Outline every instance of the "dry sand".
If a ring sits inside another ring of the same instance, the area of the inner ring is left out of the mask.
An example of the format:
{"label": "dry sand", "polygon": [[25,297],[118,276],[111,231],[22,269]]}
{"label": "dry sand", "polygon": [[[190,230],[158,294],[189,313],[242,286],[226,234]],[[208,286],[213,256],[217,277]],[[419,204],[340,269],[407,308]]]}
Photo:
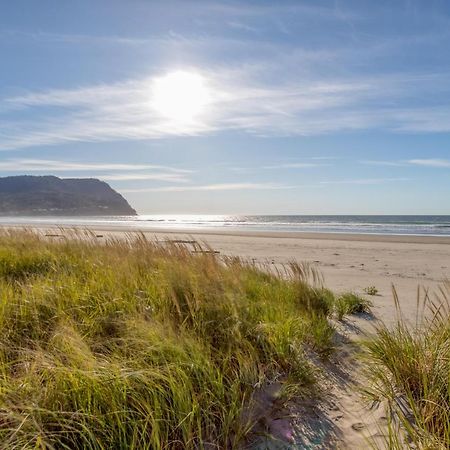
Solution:
{"label": "dry sand", "polygon": [[[374,304],[373,311],[375,318],[392,324],[395,319],[396,311],[392,294],[392,286],[396,287],[404,317],[413,322],[416,317],[417,294],[419,287],[423,295],[426,289],[433,295],[444,280],[450,278],[450,237],[433,237],[292,233],[205,232],[161,230],[142,231],[150,238],[162,240],[188,240],[193,239],[205,242],[222,255],[234,255],[258,262],[267,262],[279,266],[293,260],[310,262],[324,274],[326,286],[338,292],[351,291],[362,293],[367,286],[376,286],[379,294],[370,297]],[[378,448],[386,448],[382,441],[387,426],[384,407],[370,407],[359,394],[359,390],[367,383],[361,371],[361,365],[355,356],[352,343],[360,337],[373,332],[376,321],[365,318],[353,318],[340,327],[340,337],[345,344],[335,357],[335,361],[323,367],[325,375],[321,383],[325,393],[322,402],[303,403],[294,406],[289,417],[285,418],[286,410],[273,409],[269,400],[265,407],[267,411],[266,428],[269,433],[282,439],[278,444],[272,439],[265,438],[257,448],[330,449],[359,449],[369,447],[376,441]],[[123,237],[125,232],[133,232],[122,228],[104,228],[96,227],[94,231],[100,241],[110,236]],[[64,234],[54,228],[46,234]]]}

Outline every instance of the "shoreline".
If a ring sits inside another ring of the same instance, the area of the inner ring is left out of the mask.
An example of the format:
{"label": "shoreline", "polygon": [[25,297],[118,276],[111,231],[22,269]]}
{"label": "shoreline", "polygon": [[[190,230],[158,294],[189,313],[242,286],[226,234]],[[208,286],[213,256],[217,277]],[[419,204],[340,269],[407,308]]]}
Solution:
{"label": "shoreline", "polygon": [[25,229],[37,229],[41,230],[50,229],[54,229],[69,230],[76,229],[111,232],[131,233],[135,232],[159,235],[163,234],[178,235],[231,236],[238,237],[261,238],[292,239],[324,240],[343,241],[376,242],[406,243],[423,244],[437,244],[450,245],[450,236],[432,235],[396,234],[358,233],[334,232],[308,232],[286,231],[258,231],[236,230],[218,230],[211,228],[200,229],[180,228],[175,229],[161,227],[149,228],[136,226],[136,227],[117,225],[68,225],[46,224],[0,224],[0,228],[5,229],[12,229],[16,228]]}

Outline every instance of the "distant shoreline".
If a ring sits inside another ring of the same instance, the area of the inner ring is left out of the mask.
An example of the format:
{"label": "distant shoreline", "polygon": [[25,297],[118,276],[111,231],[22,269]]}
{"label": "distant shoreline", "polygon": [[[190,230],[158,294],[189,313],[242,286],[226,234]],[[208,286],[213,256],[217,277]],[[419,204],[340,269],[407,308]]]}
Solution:
{"label": "distant shoreline", "polygon": [[57,226],[62,227],[86,227],[91,229],[137,231],[155,233],[221,235],[308,238],[351,240],[361,240],[399,242],[419,242],[426,236],[428,242],[432,241],[445,243],[450,237],[450,216],[360,216],[356,215],[350,216],[321,215],[311,216],[304,215],[284,216],[267,215],[255,216],[193,215],[160,215],[152,214],[135,216],[60,216],[18,217],[6,216],[0,217],[0,226],[20,226],[43,227]]}
{"label": "distant shoreline", "polygon": [[381,242],[427,244],[437,244],[450,245],[450,236],[434,235],[397,234],[334,232],[266,231],[227,230],[210,228],[194,229],[188,228],[140,227],[131,227],[127,225],[88,225],[84,224],[74,225],[10,223],[12,224],[0,224],[0,228],[27,228],[43,230],[50,229],[86,229],[94,231],[99,231],[117,233],[126,233],[141,232],[147,235],[172,235],[213,236],[227,236],[261,238],[302,239],[373,242]]}

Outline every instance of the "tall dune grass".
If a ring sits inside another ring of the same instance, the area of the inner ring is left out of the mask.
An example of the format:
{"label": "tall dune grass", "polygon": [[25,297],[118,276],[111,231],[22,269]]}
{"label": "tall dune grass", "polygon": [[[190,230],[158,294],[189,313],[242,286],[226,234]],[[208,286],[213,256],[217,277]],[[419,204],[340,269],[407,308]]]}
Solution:
{"label": "tall dune grass", "polygon": [[286,399],[294,392],[307,392],[314,380],[314,368],[305,355],[305,348],[325,357],[332,349],[334,331],[328,320],[333,311],[334,296],[317,283],[309,284],[308,277],[315,274],[307,267],[294,264],[286,268],[289,280],[235,258],[221,258],[212,254],[193,254],[183,245],[148,241],[142,234],[96,244],[94,235],[83,232],[64,238],[43,239],[31,232],[3,231],[0,236],[0,448],[23,448],[154,449],[235,448],[242,446],[256,419],[242,411],[250,405],[255,388],[277,380],[284,382]]}
{"label": "tall dune grass", "polygon": [[418,292],[417,308],[418,314],[415,325],[408,322],[402,317],[396,292],[394,296],[399,314],[395,327],[378,326],[377,337],[367,343],[369,354],[369,372],[374,384],[370,392],[374,399],[387,400],[391,412],[387,440],[389,449],[417,448],[438,450],[450,448],[450,282],[445,282],[436,297],[431,298],[427,292],[421,297]]}

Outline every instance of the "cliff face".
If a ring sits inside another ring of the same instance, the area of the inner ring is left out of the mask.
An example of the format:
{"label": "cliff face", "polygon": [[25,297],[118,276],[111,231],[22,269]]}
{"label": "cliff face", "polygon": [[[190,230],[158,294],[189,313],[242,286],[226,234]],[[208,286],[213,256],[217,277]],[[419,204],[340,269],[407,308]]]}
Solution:
{"label": "cliff face", "polygon": [[111,188],[108,184],[97,179],[63,179],[53,176],[12,176],[0,178],[0,215],[14,215],[18,216],[33,215],[136,215],[136,212],[120,194]]}

